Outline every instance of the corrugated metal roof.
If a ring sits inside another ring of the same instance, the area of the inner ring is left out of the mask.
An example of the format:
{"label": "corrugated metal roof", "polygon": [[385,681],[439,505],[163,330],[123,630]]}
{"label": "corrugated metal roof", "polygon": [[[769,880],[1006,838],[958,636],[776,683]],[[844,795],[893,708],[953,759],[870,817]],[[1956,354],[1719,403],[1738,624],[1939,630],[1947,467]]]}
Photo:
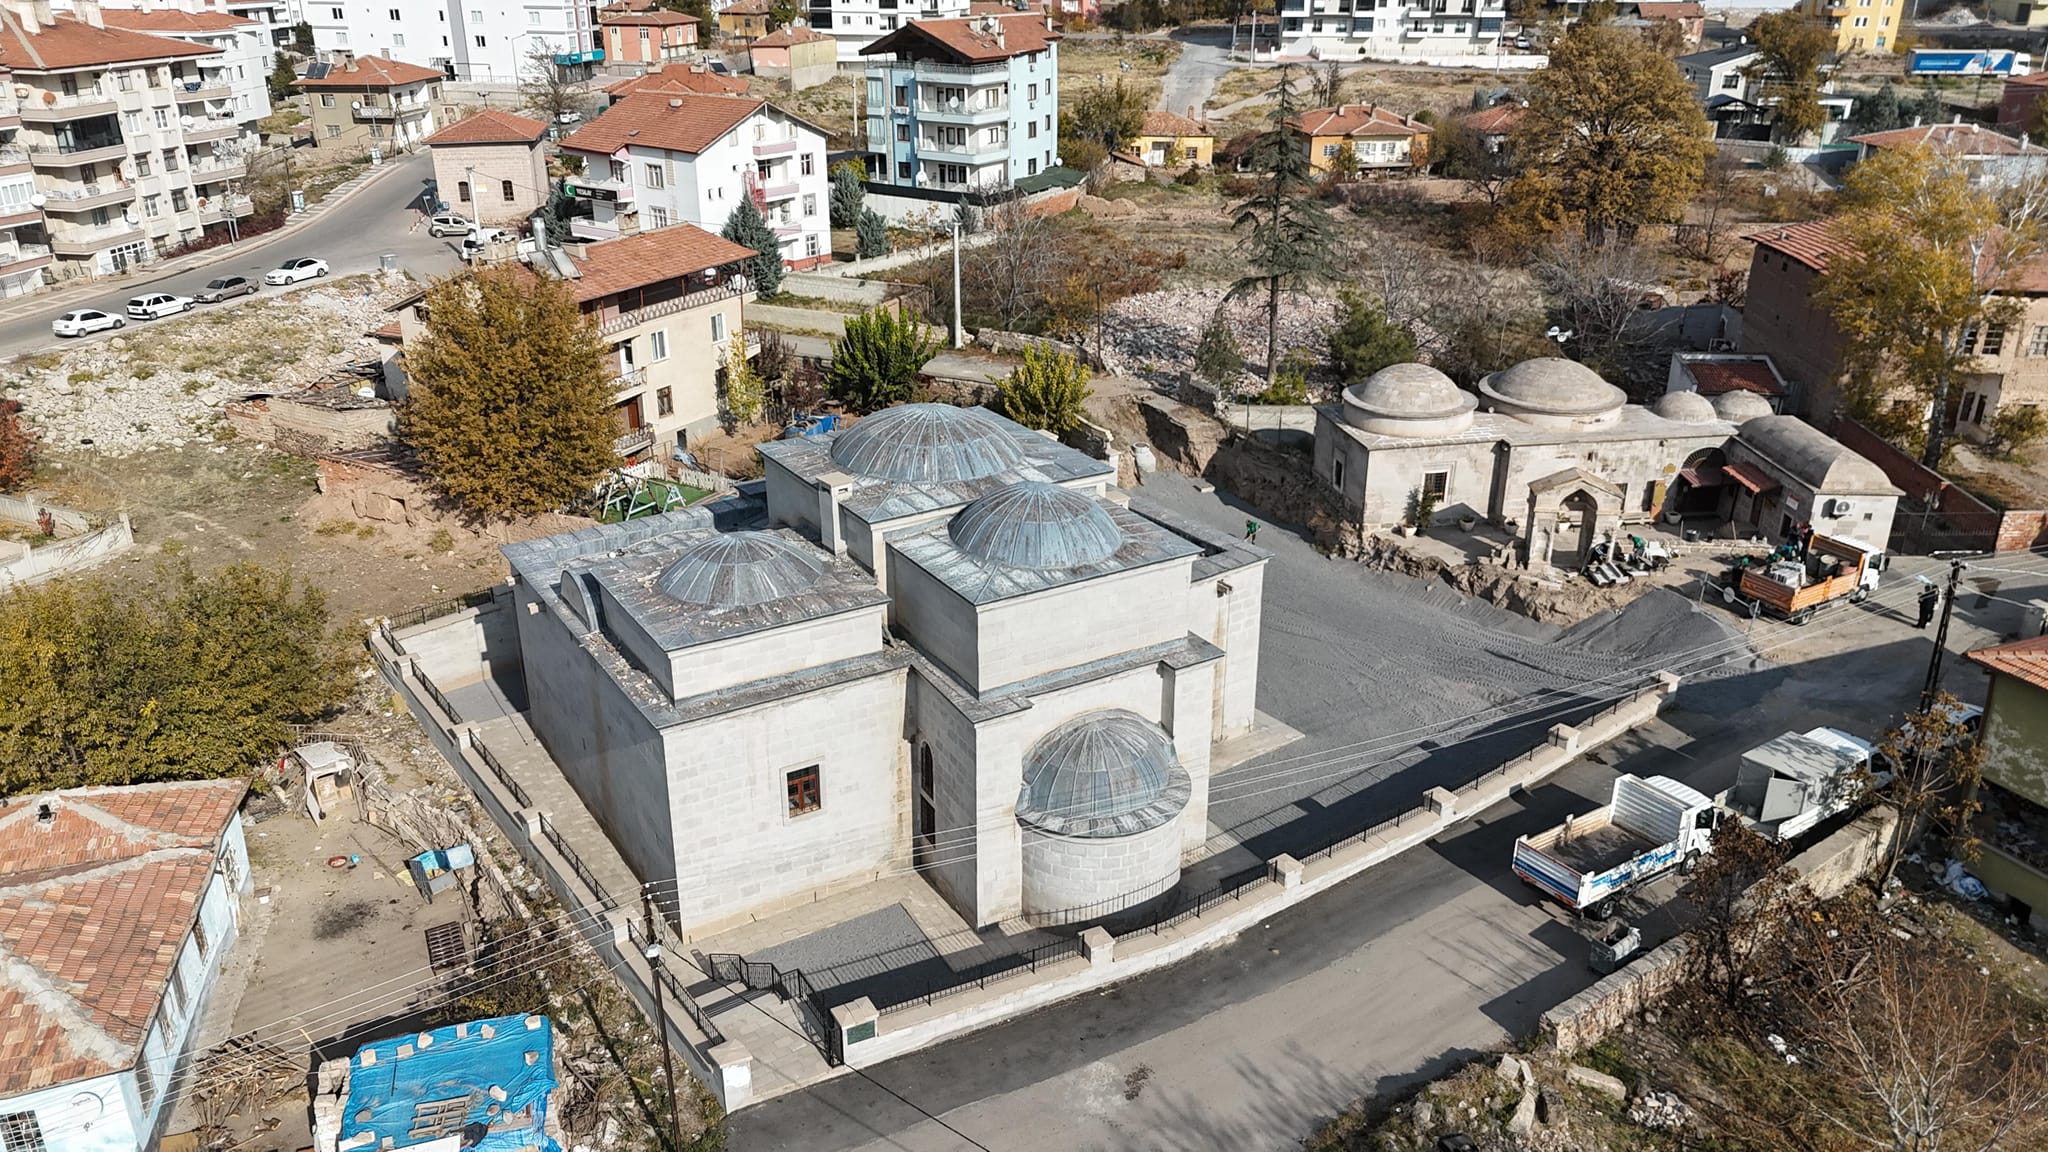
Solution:
{"label": "corrugated metal roof", "polygon": [[1131,711],[1112,709],[1083,714],[1041,737],[1027,752],[1016,814],[1020,821],[1052,834],[1088,838],[1127,836],[1155,828],[1177,817],[1191,795],[1191,779],[1178,763],[1172,740],[1159,726]]}
{"label": "corrugated metal roof", "polygon": [[1030,480],[999,489],[970,503],[955,516],[948,527],[948,535],[962,552],[988,561],[1029,569],[1062,569],[1098,562],[1116,553],[1125,537],[1112,518],[1093,500],[1082,493],[1044,482]]}

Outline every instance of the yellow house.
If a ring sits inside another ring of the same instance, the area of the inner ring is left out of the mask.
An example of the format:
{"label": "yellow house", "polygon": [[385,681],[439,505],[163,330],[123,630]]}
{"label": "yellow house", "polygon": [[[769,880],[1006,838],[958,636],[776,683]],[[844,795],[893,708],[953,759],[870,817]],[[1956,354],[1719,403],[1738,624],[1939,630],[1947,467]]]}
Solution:
{"label": "yellow house", "polygon": [[1187,164],[1208,168],[1213,162],[1214,137],[1205,126],[1190,118],[1159,110],[1148,110],[1144,115],[1139,132],[1127,148],[1149,167],[1176,167]]}
{"label": "yellow house", "polygon": [[1308,111],[1286,124],[1296,139],[1306,150],[1312,169],[1319,173],[1330,171],[1346,145],[1350,145],[1357,169],[1352,175],[1369,171],[1420,171],[1428,166],[1431,127],[1420,121],[1371,104],[1348,104]]}
{"label": "yellow house", "polygon": [[1812,18],[1824,22],[1836,38],[1835,49],[1839,54],[1890,52],[1902,30],[1904,15],[1903,0],[1802,0],[1800,11]]}
{"label": "yellow house", "polygon": [[718,27],[729,41],[748,42],[766,35],[770,32],[769,22],[772,6],[770,0],[735,0],[717,13]]}

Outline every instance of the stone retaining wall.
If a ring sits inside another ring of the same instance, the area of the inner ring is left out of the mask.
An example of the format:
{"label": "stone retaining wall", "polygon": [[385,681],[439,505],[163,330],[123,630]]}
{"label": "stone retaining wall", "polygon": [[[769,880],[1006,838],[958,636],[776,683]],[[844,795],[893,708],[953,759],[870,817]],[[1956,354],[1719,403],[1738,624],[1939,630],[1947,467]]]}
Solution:
{"label": "stone retaining wall", "polygon": [[[132,523],[124,512],[116,522],[98,531],[57,541],[37,547],[24,547],[0,560],[0,591],[81,570],[127,550],[134,545]],[[62,529],[77,524],[79,531],[89,527],[82,516],[68,510],[48,508]],[[31,514],[23,523],[35,524]],[[0,518],[13,519],[11,511]]]}

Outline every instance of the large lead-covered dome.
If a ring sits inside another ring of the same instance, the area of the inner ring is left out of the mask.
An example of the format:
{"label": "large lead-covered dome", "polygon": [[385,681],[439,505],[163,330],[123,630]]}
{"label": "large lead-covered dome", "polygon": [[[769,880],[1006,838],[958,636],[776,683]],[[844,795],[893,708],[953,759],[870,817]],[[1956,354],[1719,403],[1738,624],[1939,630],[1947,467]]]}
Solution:
{"label": "large lead-covered dome", "polygon": [[711,536],[688,547],[658,575],[656,588],[677,601],[712,608],[729,608],[756,605],[805,592],[813,586],[824,569],[822,559],[801,546],[771,533],[744,531]]}
{"label": "large lead-covered dome", "polygon": [[867,416],[835,437],[829,453],[834,463],[852,474],[904,483],[946,483],[981,479],[1018,469],[1027,461],[1011,432],[981,410],[929,403],[899,405]]}
{"label": "large lead-covered dome", "polygon": [[1477,390],[1497,411],[1537,425],[1563,427],[1602,424],[1618,418],[1627,396],[1585,365],[1566,359],[1552,357],[1527,360],[1481,379]]}
{"label": "large lead-covered dome", "polygon": [[1016,817],[1022,822],[1055,835],[1090,838],[1127,836],[1155,828],[1176,818],[1191,796],[1190,779],[1178,762],[1170,737],[1157,725],[1130,711],[1114,709],[1088,713],[1057,727],[1034,743],[1026,754]]}
{"label": "large lead-covered dome", "polygon": [[948,525],[948,536],[961,551],[981,559],[1011,567],[1039,570],[1072,568],[1106,559],[1122,546],[1125,536],[1110,515],[1094,500],[1082,493],[1049,483],[1032,481],[1008,485],[967,504]]}
{"label": "large lead-covered dome", "polygon": [[1419,363],[1400,363],[1385,368],[1341,393],[1345,422],[1375,434],[1421,436],[1450,434],[1468,428],[1478,399],[1439,370]]}

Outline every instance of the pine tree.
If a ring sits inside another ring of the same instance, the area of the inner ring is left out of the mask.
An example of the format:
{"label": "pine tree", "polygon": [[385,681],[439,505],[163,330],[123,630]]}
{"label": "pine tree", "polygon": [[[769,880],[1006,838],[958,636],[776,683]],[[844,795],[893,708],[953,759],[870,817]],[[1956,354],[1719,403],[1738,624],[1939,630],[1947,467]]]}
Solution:
{"label": "pine tree", "polygon": [[1336,237],[1325,206],[1316,196],[1317,180],[1308,157],[1288,125],[1300,111],[1293,87],[1292,66],[1283,66],[1270,129],[1257,135],[1250,151],[1251,168],[1264,176],[1260,188],[1234,209],[1233,227],[1245,233],[1237,249],[1253,270],[1232,285],[1225,299],[1240,298],[1261,287],[1266,291],[1268,331],[1266,365],[1268,388],[1275,384],[1279,367],[1278,324],[1281,295],[1285,289],[1318,280],[1336,280],[1340,274],[1330,256]]}
{"label": "pine tree", "polygon": [[939,352],[939,341],[918,322],[884,306],[846,319],[844,336],[834,341],[826,383],[833,397],[860,411],[871,411],[907,401],[922,366]]}
{"label": "pine tree", "polygon": [[831,225],[836,228],[852,228],[858,226],[864,206],[864,186],[865,170],[859,162],[843,161],[833,167],[831,173],[830,209]]}
{"label": "pine tree", "polygon": [[862,208],[858,216],[856,226],[856,258],[864,260],[887,254],[890,248],[887,232],[887,221],[882,215],[872,209]]}
{"label": "pine tree", "polygon": [[1332,358],[1347,384],[1360,382],[1389,365],[1414,361],[1418,352],[1412,334],[1388,320],[1378,302],[1354,293],[1345,293],[1343,321],[1329,335],[1328,340]]}
{"label": "pine tree", "polygon": [[1855,119],[1862,132],[1869,133],[1894,130],[1905,125],[1904,109],[1895,85],[1888,78],[1875,94],[1855,102]]}
{"label": "pine tree", "polygon": [[754,250],[756,255],[741,262],[741,268],[755,291],[763,298],[774,296],[779,290],[783,269],[778,238],[762,216],[751,196],[743,196],[731,214],[721,234],[725,239]]}
{"label": "pine tree", "polygon": [[1027,345],[1023,351],[1023,363],[1000,385],[995,406],[1002,414],[1028,428],[1061,434],[1078,429],[1084,416],[1083,402],[1092,392],[1088,387],[1091,371],[1071,354]]}
{"label": "pine tree", "polygon": [[1916,123],[1924,125],[1938,124],[1948,119],[1940,90],[1930,79],[1923,87],[1919,97],[1912,106],[1911,118]]}
{"label": "pine tree", "polygon": [[1194,353],[1194,370],[1196,375],[1220,391],[1235,381],[1244,370],[1243,357],[1229,325],[1219,313],[1205,330]]}
{"label": "pine tree", "polygon": [[410,392],[399,413],[399,436],[414,452],[435,489],[475,517],[526,515],[558,509],[586,492],[617,459],[611,446],[617,434],[611,381],[614,374],[604,341],[582,316],[568,287],[560,282],[535,279],[521,267],[507,265],[444,281],[429,289],[425,302],[431,319],[427,333],[404,350]]}

